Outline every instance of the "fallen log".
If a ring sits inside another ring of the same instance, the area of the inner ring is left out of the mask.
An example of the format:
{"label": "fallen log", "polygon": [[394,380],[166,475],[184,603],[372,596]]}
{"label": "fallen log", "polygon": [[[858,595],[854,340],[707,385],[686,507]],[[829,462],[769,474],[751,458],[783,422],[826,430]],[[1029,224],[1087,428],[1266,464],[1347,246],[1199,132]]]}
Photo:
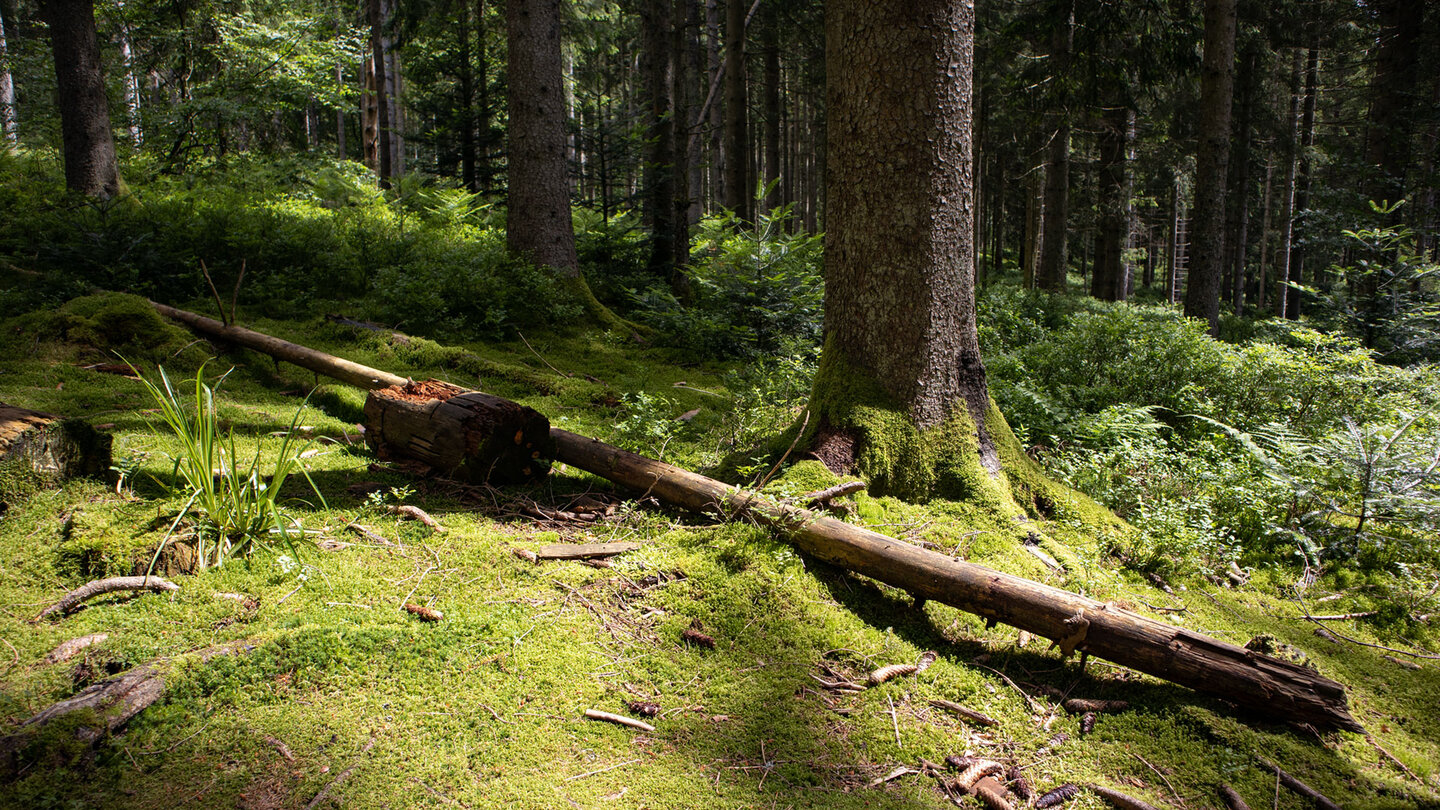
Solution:
{"label": "fallen log", "polygon": [[[73,696],[50,705],[25,721],[17,732],[0,738],[0,766],[12,774],[19,770],[21,756],[51,723],[77,712],[89,712],[75,730],[75,739],[87,747],[93,745],[106,735],[116,731],[163,696],[166,685],[165,679],[173,659],[163,658],[134,668],[115,678],[92,685]],[[188,657],[204,662],[216,657],[248,652],[256,646],[251,642],[232,642],[206,648]]]}
{"label": "fallen log", "polygon": [[[903,589],[920,599],[930,599],[1052,639],[1066,656],[1077,650],[1210,694],[1263,714],[1324,729],[1364,730],[1349,713],[1343,686],[1305,668],[1056,588],[948,557],[836,519],[746,493],[724,483],[563,430],[551,428],[554,459],[689,510],[730,518],[743,514],[782,529],[796,547],[818,559]],[[287,344],[290,356],[303,356],[311,370],[373,389],[396,377],[315,351]],[[186,323],[210,321],[206,329],[236,330],[189,313]],[[263,335],[264,341],[244,344],[256,348],[283,342]]]}
{"label": "fallen log", "polygon": [[77,419],[65,419],[49,414],[0,403],[0,502],[35,489],[53,486],[74,477],[103,475],[110,468],[112,437]]}

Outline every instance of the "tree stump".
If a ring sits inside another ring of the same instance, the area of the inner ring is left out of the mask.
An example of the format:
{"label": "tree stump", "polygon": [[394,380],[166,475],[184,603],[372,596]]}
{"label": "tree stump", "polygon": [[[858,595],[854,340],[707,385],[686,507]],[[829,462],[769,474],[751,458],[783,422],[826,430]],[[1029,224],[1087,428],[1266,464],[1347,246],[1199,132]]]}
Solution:
{"label": "tree stump", "polygon": [[42,488],[54,486],[72,477],[102,475],[110,468],[112,437],[77,419],[65,419],[52,415],[0,403],[0,504]]}
{"label": "tree stump", "polygon": [[418,461],[441,476],[469,482],[518,483],[546,476],[554,450],[548,420],[537,411],[504,399],[431,379],[370,391],[365,405],[367,442],[380,458]]}

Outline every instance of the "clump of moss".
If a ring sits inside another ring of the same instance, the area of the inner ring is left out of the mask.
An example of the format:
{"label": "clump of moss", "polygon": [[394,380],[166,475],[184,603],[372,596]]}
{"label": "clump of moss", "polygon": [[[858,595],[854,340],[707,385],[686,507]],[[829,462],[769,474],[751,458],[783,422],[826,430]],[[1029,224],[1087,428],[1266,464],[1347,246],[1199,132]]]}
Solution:
{"label": "clump of moss", "polygon": [[163,363],[172,368],[198,365],[204,354],[203,350],[184,351],[194,341],[187,332],[165,321],[143,296],[106,292],[72,299],[56,310],[32,312],[11,320],[5,332],[12,334],[28,334],[39,338],[80,348],[84,353],[112,358],[118,355],[132,362]]}

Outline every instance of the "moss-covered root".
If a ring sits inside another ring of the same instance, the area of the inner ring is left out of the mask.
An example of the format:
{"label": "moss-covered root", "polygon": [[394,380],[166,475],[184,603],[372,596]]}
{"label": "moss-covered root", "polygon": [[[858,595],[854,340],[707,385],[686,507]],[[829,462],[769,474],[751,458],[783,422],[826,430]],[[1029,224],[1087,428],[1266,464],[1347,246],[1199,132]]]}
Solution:
{"label": "moss-covered root", "polygon": [[618,331],[625,332],[640,338],[647,338],[653,335],[654,331],[648,327],[625,320],[616,314],[596,298],[582,275],[566,279],[566,284],[580,302],[588,319],[605,331]]}

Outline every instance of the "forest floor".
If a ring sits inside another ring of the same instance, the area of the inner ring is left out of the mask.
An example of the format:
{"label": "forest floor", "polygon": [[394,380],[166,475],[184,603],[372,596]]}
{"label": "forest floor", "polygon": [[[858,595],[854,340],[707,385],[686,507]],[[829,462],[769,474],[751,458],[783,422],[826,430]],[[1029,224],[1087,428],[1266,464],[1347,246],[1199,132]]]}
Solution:
{"label": "forest floor", "polygon": [[[951,806],[940,779],[915,770],[951,755],[987,756],[1020,766],[1039,794],[1067,783],[1103,785],[1165,808],[1223,807],[1216,786],[1229,783],[1254,807],[1309,808],[1258,761],[1263,756],[1347,808],[1440,807],[1440,665],[1358,643],[1325,640],[1279,581],[1262,571],[1241,588],[1176,581],[1170,594],[1106,558],[1073,527],[1052,527],[1074,555],[1067,571],[1054,573],[1021,549],[1010,531],[951,504],[915,505],[857,494],[852,521],[1008,572],[1042,580],[1240,645],[1264,634],[1348,687],[1352,712],[1371,734],[1305,732],[1104,661],[1064,660],[1042,641],[932,602],[917,609],[907,594],[800,556],[766,527],[678,513],[562,465],[530,488],[465,487],[381,467],[356,438],[363,393],[326,383],[309,400],[297,424],[320,452],[304,459],[325,503],[294,478],[289,511],[314,533],[300,551],[266,550],[200,574],[178,573],[173,554],[159,560],[179,588],[176,593],[100,597],[67,618],[30,621],[67,591],[96,577],[143,572],[182,503],[167,491],[173,453],[139,381],[81,367],[114,358],[78,344],[37,339],[8,330],[0,401],[109,425],[124,482],[75,482],[13,503],[0,521],[0,717],[7,734],[40,709],[102,678],[156,658],[173,658],[164,698],[90,752],[46,738],[0,780],[0,807],[518,807],[533,808],[850,807],[919,808]],[[405,346],[323,321],[252,321],[247,326],[392,372],[479,388],[535,407],[562,428],[614,441],[626,393],[651,393],[654,446],[642,446],[646,425],[624,427],[646,453],[682,463],[713,455],[728,423],[725,367],[678,364],[672,354],[623,340],[530,334],[527,341],[446,348],[421,340]],[[233,369],[220,388],[221,417],[248,449],[270,453],[317,379],[247,351],[212,360],[207,374]],[[603,569],[576,562],[529,563],[513,552],[550,543],[624,540],[641,544]],[[930,650],[934,665],[854,694],[833,694],[815,680],[918,661]],[[1101,714],[1088,734],[1060,705],[1062,697],[1127,700],[1129,709]],[[653,733],[584,718],[587,709],[632,715],[631,702],[656,704]],[[382,511],[379,502],[416,504],[440,522],[443,533]],[[61,642],[99,632],[108,639],[59,664],[45,658]],[[1346,614],[1351,597],[1318,587],[1308,596],[1314,612]],[[221,642],[253,643],[250,653],[200,662],[185,655]],[[986,728],[931,706],[936,698],[963,704],[999,722]],[[1327,621],[1336,636],[1380,644],[1364,623]],[[603,515],[593,522],[554,514],[584,497]],[[804,490],[806,464],[770,485]],[[201,343],[168,362],[193,373]],[[1107,807],[1095,793],[1080,793],[1065,808]],[[433,624],[401,609],[409,603],[443,612]],[[382,541],[344,530],[352,519]]]}

